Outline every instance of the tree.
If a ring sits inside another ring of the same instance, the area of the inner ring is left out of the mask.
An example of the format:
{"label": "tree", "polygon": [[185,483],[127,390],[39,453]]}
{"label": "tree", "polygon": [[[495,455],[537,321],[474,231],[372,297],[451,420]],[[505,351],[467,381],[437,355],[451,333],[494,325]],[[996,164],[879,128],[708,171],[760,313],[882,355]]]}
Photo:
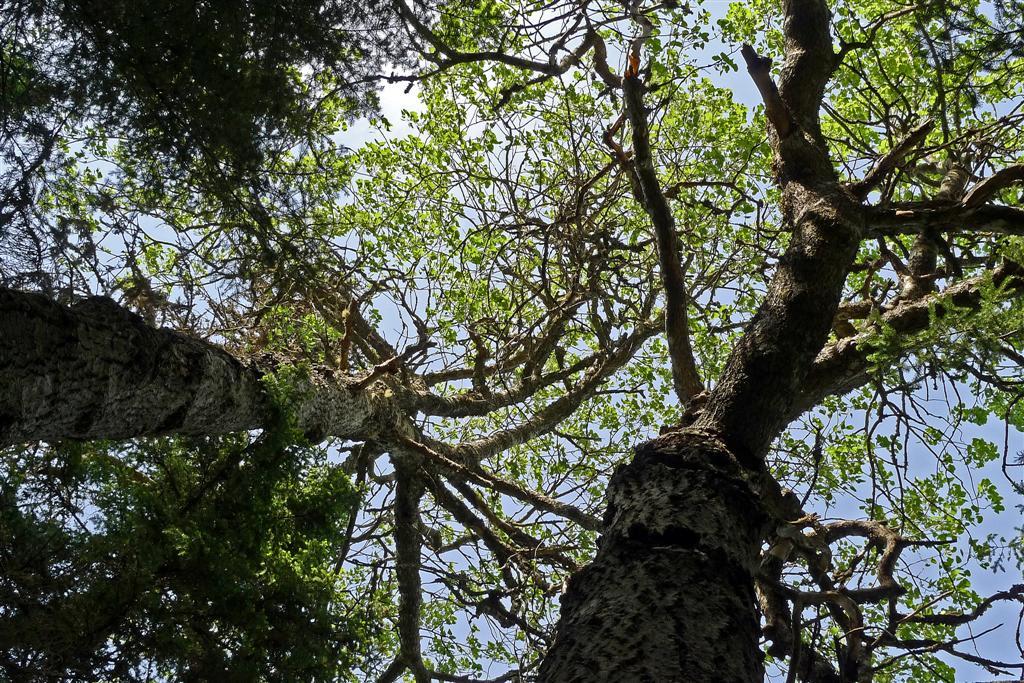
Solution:
{"label": "tree", "polygon": [[[377,139],[351,151],[333,140],[351,108],[334,91],[286,87],[268,107],[242,82],[244,131],[224,131],[215,117],[223,83],[164,102],[165,87],[104,81],[58,109],[75,114],[36,163],[9,164],[8,186],[32,260],[6,250],[0,308],[0,442],[10,446],[4,465],[4,567],[1,614],[11,676],[51,671],[126,677],[290,676],[465,681],[496,662],[513,668],[497,680],[762,680],[767,669],[794,681],[950,680],[949,655],[998,671],[1023,669],[1013,657],[968,652],[962,631],[995,605],[1024,600],[1024,584],[979,596],[969,571],[1021,565],[1021,540],[975,536],[1006,503],[989,473],[998,462],[1016,494],[1008,435],[1024,428],[1021,393],[1022,274],[1020,14],[1007,7],[806,0],[732,5],[724,15],[681,4],[417,4],[396,1],[383,26],[421,54],[419,110],[404,112],[405,136],[379,115]],[[19,123],[4,141],[11,156],[55,101],[18,85],[2,98]],[[21,37],[3,43],[16,72],[51,74],[50,48]],[[738,71],[737,52],[761,99],[753,117],[722,82]],[[284,54],[300,83],[317,82],[317,49]],[[1003,449],[971,430],[994,417],[1006,423]],[[261,34],[262,23],[243,23],[220,38]],[[313,21],[288,25],[315,48]],[[200,151],[222,143],[229,164]],[[156,70],[173,85],[180,70]],[[103,35],[134,35],[120,24]]]}

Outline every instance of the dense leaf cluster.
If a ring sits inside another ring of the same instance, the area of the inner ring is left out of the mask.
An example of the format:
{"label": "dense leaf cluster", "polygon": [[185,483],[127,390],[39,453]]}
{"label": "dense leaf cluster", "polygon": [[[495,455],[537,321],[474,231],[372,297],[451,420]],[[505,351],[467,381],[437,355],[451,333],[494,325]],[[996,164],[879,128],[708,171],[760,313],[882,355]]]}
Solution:
{"label": "dense leaf cluster", "polygon": [[336,551],[346,540],[348,516],[358,497],[347,474],[317,448],[293,445],[296,438],[283,424],[252,438],[243,435],[194,439],[167,439],[124,445],[67,443],[5,455],[0,476],[0,644],[0,668],[10,680],[39,680],[56,676],[92,680],[252,680],[256,679],[331,680],[346,677],[376,629],[369,606],[354,603],[346,593],[344,575],[333,563]]}

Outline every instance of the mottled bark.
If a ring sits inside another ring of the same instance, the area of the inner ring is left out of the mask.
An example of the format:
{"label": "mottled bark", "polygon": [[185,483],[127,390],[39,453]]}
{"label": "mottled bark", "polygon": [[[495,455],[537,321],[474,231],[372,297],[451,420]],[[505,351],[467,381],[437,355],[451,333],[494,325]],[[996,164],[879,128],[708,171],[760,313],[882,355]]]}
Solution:
{"label": "mottled bark", "polygon": [[[82,439],[112,439],[173,434],[207,435],[257,428],[266,424],[271,408],[258,369],[244,364],[216,346],[173,331],[150,327],[143,319],[103,297],[87,298],[68,309],[38,294],[0,289],[0,446],[31,440]],[[390,406],[366,392],[350,392],[341,382],[323,383],[304,379],[293,408],[300,429],[317,435],[358,436],[376,432],[387,419]]]}
{"label": "mottled bark", "polygon": [[[417,473],[419,456],[407,455],[394,459],[396,471],[396,485],[394,507],[395,541],[395,570],[399,591],[398,635],[400,652],[396,660],[400,662],[398,673],[409,671],[417,683],[429,683],[430,678],[423,663],[420,645],[420,613],[422,606],[422,590],[420,574],[421,546],[419,505],[424,491],[424,487]],[[378,683],[388,680],[385,674]]]}
{"label": "mottled bark", "polygon": [[542,663],[539,680],[549,683],[620,681],[663,683],[699,681],[762,682],[764,671],[758,643],[760,635],[753,580],[768,519],[759,501],[766,497],[722,442],[698,431],[672,432],[640,447],[633,461],[617,470],[609,485],[605,529],[595,561],[572,577],[562,601],[562,617],[554,644]]}
{"label": "mottled bark", "polygon": [[[831,46],[830,15],[827,5],[819,0],[788,0],[783,4],[786,57],[777,94],[788,117],[783,130],[777,122],[768,121],[775,169],[780,187],[783,222],[792,232],[791,242],[780,260],[763,302],[734,349],[696,425],[719,432],[740,459],[753,465],[761,460],[772,441],[791,419],[792,406],[808,370],[828,338],[846,277],[865,230],[864,208],[858,199],[840,184],[821,135],[818,114],[822,95],[836,57]],[[767,65],[751,50],[743,51],[749,67],[767,77]]]}
{"label": "mottled bark", "polygon": [[[774,514],[763,494],[746,483],[761,470],[768,446],[790,419],[806,375],[827,339],[848,269],[856,253],[862,226],[861,212],[828,174],[823,182],[809,183],[792,180],[783,188],[784,210],[795,232],[760,309],[744,333],[694,427],[717,436],[712,440],[691,431],[671,433],[639,448],[633,462],[617,471],[609,486],[604,533],[595,562],[574,576],[565,597],[556,639],[543,664],[540,679],[545,682],[598,681],[762,681],[763,675],[753,577],[768,522]],[[813,160],[814,150],[802,150]],[[813,145],[805,139],[796,145]]]}

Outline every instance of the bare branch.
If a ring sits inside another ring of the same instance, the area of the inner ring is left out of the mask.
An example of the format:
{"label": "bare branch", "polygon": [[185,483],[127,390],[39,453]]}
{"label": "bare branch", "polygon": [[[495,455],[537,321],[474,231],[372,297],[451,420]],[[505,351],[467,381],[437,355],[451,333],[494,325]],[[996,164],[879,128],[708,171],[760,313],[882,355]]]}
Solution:
{"label": "bare branch", "polygon": [[962,625],[973,621],[979,618],[987,612],[991,606],[998,602],[1005,601],[1016,601],[1024,604],[1024,584],[1018,584],[1007,590],[998,592],[984,599],[970,612],[962,613],[925,614],[905,615],[898,620],[902,623],[920,623],[944,625]]}
{"label": "bare branch", "polygon": [[436,478],[427,481],[431,494],[438,504],[451,513],[455,520],[469,531],[477,536],[487,547],[501,566],[507,571],[510,560],[517,555],[517,549],[498,536],[484,521],[474,514],[468,506],[445,486],[443,482]]}
{"label": "bare branch", "polygon": [[351,388],[354,390],[359,391],[367,388],[383,375],[396,373],[400,366],[401,356],[394,356],[388,360],[375,365],[370,372],[364,377],[359,379],[352,383]]}
{"label": "bare branch", "polygon": [[[462,52],[453,48],[445,42],[425,24],[420,19],[403,0],[394,0],[394,5],[398,13],[417,35],[444,57],[433,60],[445,66],[485,61],[499,62],[513,67],[539,73],[549,77],[563,74],[576,65],[593,45],[596,33],[590,32],[586,33],[580,45],[568,54],[558,64],[551,61],[538,61],[497,51]],[[565,43],[564,36],[560,42]]]}
{"label": "bare branch", "polygon": [[441,468],[448,478],[458,481],[470,481],[503,493],[517,499],[534,507],[569,519],[590,530],[599,530],[602,524],[598,518],[583,512],[577,508],[541,493],[526,489],[493,473],[487,472],[478,466],[461,464],[424,444],[407,437],[398,437],[398,443],[414,451]]}
{"label": "bare branch", "polygon": [[613,72],[609,66],[607,60],[607,48],[603,39],[594,30],[594,43],[593,66],[594,70],[602,80],[609,88],[618,89],[622,87],[622,78]]}
{"label": "bare branch", "polygon": [[1024,210],[1012,207],[988,204],[971,209],[962,205],[944,206],[928,202],[918,206],[893,209],[868,208],[867,213],[867,225],[870,236],[888,236],[904,234],[917,234],[929,229],[938,231],[1024,235]]}
{"label": "bare branch", "polygon": [[592,366],[604,358],[606,352],[602,351],[583,358],[564,369],[541,375],[527,374],[518,385],[506,392],[494,393],[489,396],[482,396],[475,392],[463,392],[450,397],[426,392],[416,393],[412,403],[414,409],[425,414],[446,417],[464,417],[484,415],[493,411],[525,401],[539,390],[568,379]]}
{"label": "bare branch", "polygon": [[985,203],[1001,190],[1013,184],[1024,182],[1024,164],[1016,164],[1003,169],[975,184],[964,197],[961,203],[964,208],[976,208]]}
{"label": "bare branch", "polygon": [[433,680],[443,681],[449,683],[511,683],[520,680],[521,672],[517,668],[495,678],[487,679],[478,679],[470,676],[456,675],[435,671],[430,671],[430,675]]}
{"label": "bare branch", "polygon": [[[777,587],[781,562],[769,580],[759,579],[755,582],[758,602],[764,616],[766,624],[763,630],[765,636],[770,642],[768,653],[776,657],[790,656],[790,672],[796,674],[800,680],[821,683],[841,683],[842,678],[828,659],[806,644],[799,642],[799,632],[795,633],[790,612],[787,608],[789,602],[783,591]],[[794,612],[800,608],[798,603]]]}
{"label": "bare branch", "polygon": [[626,364],[646,341],[657,333],[659,328],[653,325],[642,326],[616,343],[615,350],[608,354],[604,360],[593,368],[569,391],[540,410],[523,423],[476,440],[462,443],[451,452],[458,460],[464,462],[480,462],[508,449],[551,431],[561,422],[574,413],[579,406],[593,395],[594,391],[615,372]]}

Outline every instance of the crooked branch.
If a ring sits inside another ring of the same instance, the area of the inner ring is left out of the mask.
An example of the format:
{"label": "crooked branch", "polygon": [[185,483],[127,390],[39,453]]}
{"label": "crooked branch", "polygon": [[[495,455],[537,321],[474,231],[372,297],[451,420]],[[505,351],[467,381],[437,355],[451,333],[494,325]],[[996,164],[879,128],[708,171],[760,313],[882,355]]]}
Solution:
{"label": "crooked branch", "polygon": [[863,199],[903,162],[904,158],[922,143],[934,127],[934,120],[927,118],[914,128],[887,153],[878,160],[860,181],[851,184],[849,188],[857,198]]}
{"label": "crooked branch", "polygon": [[[893,329],[902,335],[911,335],[927,328],[935,316],[942,316],[950,304],[960,309],[977,309],[981,303],[981,292],[989,278],[996,287],[1004,288],[1008,296],[1018,296],[1024,293],[1024,266],[1007,260],[991,273],[964,280],[948,287],[940,294],[935,294],[902,303],[882,315],[882,324]],[[826,347],[821,351],[805,379],[800,392],[793,404],[789,417],[790,421],[812,408],[827,396],[844,394],[865,384],[868,380],[870,342],[876,337],[877,331],[869,330],[852,337],[843,338]]]}
{"label": "crooked branch", "polygon": [[978,207],[985,203],[1001,190],[1013,184],[1024,182],[1024,164],[1015,164],[1001,170],[975,184],[962,200],[962,206],[969,209]]}
{"label": "crooked branch", "polygon": [[[597,34],[592,31],[587,32],[580,44],[560,61],[555,62],[552,58],[545,62],[493,50],[465,52],[453,48],[424,23],[408,5],[404,0],[394,0],[394,5],[398,13],[416,35],[444,58],[433,57],[433,61],[445,66],[485,61],[499,62],[516,68],[539,73],[548,77],[561,75],[577,64],[593,45]],[[564,36],[555,42],[556,49],[567,41]]]}
{"label": "crooked branch", "polygon": [[697,369],[689,334],[688,298],[674,215],[658,178],[651,148],[648,115],[643,99],[644,87],[636,70],[640,44],[634,41],[631,54],[631,67],[623,81],[625,111],[631,126],[633,149],[632,169],[637,181],[634,186],[636,198],[650,218],[657,239],[660,275],[666,299],[665,316],[665,328],[672,367],[674,389],[682,405],[686,405],[695,396],[704,391],[704,386]]}
{"label": "crooked branch", "polygon": [[541,493],[524,488],[493,473],[487,472],[477,466],[464,465],[448,457],[427,445],[406,437],[399,436],[398,442],[438,466],[446,476],[453,481],[472,482],[499,492],[528,504],[536,508],[571,520],[588,529],[596,531],[601,528],[601,522],[597,517],[588,514],[573,506]]}
{"label": "crooked branch", "polygon": [[539,410],[523,423],[494,433],[476,440],[463,443],[450,451],[459,462],[478,463],[510,448],[522,444],[531,439],[550,432],[560,423],[575,412],[583,402],[590,398],[601,384],[628,362],[645,342],[657,333],[659,328],[654,325],[646,325],[634,331],[617,343],[615,349],[606,356],[604,360],[592,368],[570,391]]}

